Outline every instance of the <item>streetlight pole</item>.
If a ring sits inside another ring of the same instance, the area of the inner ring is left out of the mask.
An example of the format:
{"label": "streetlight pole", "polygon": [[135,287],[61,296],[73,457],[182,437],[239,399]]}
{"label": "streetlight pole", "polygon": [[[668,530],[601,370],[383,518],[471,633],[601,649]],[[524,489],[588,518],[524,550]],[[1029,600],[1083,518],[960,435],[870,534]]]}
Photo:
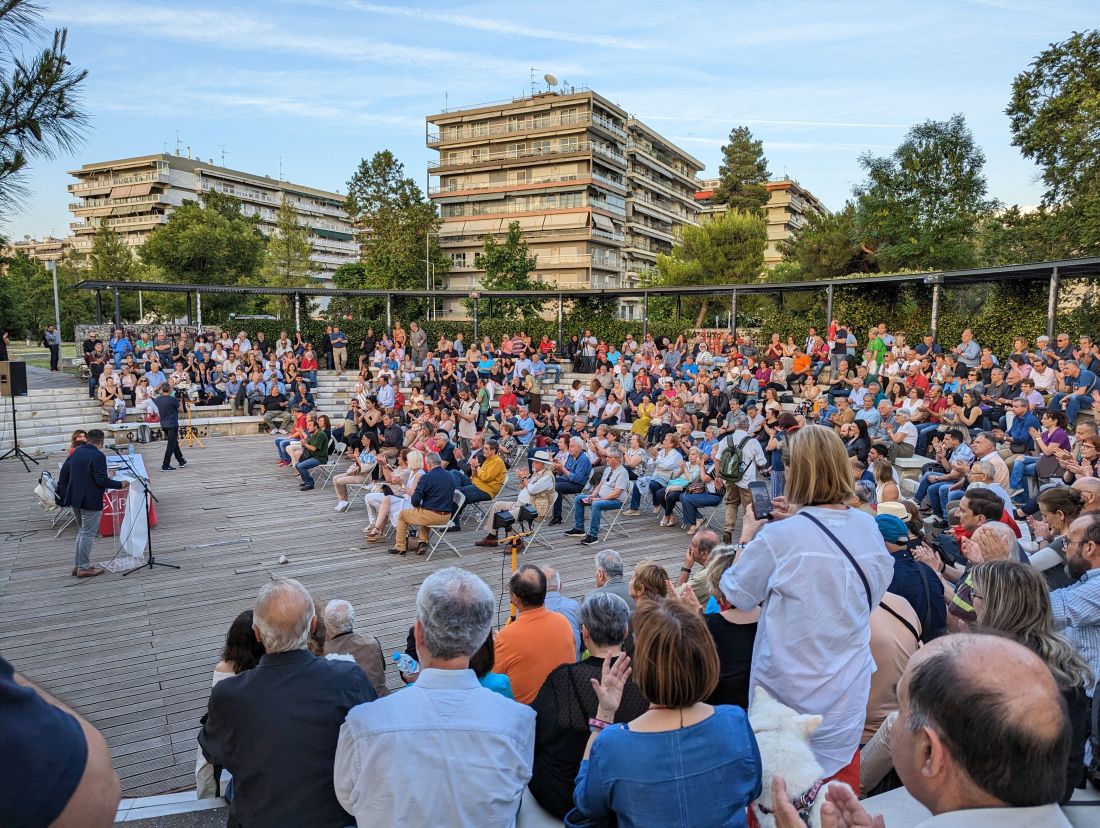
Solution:
{"label": "streetlight pole", "polygon": [[61,325],[58,284],[56,266],[56,261],[49,259],[46,263],[46,269],[50,272],[52,279],[53,296],[55,309],[55,320],[56,330],[60,336],[61,330]]}

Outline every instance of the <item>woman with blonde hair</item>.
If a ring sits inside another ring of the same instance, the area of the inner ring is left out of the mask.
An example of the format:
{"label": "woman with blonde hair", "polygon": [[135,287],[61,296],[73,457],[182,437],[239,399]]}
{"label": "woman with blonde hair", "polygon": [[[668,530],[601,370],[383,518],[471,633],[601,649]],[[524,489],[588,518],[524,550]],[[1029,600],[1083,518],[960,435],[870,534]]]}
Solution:
{"label": "woman with blonde hair", "polygon": [[636,602],[643,600],[655,600],[668,597],[668,591],[669,575],[663,567],[653,561],[643,561],[636,566],[629,586],[629,593],[632,599]]}
{"label": "woman with blonde hair", "polygon": [[785,497],[772,499],[772,521],[759,520],[751,506],[746,508],[739,548],[744,552],[722,577],[719,586],[729,605],[744,610],[762,607],[753,656],[750,699],[757,685],[791,708],[823,715],[823,723],[811,737],[811,746],[827,777],[847,782],[858,791],[858,750],[874,664],[870,649],[870,614],[886,592],[893,575],[893,561],[871,515],[845,505],[853,499],[853,478],[844,444],[831,429],[810,424],[790,435],[785,463]]}
{"label": "woman with blonde hair", "polygon": [[979,631],[990,631],[1012,637],[1036,653],[1049,668],[1065,700],[1073,733],[1067,771],[1067,784],[1062,804],[1069,800],[1075,788],[1083,784],[1085,744],[1088,738],[1090,701],[1087,694],[1094,680],[1088,665],[1071,642],[1055,630],[1050,594],[1045,579],[1031,567],[1011,560],[999,560],[976,564],[971,571],[972,599]]}
{"label": "woman with blonde hair", "polygon": [[390,488],[390,494],[382,491],[367,494],[364,498],[371,521],[370,525],[363,530],[368,542],[379,542],[384,540],[384,528],[387,518],[396,530],[399,511],[411,507],[411,497],[423,473],[423,454],[416,450],[401,449],[398,459],[398,469],[391,471],[385,463],[381,465],[383,475]]}

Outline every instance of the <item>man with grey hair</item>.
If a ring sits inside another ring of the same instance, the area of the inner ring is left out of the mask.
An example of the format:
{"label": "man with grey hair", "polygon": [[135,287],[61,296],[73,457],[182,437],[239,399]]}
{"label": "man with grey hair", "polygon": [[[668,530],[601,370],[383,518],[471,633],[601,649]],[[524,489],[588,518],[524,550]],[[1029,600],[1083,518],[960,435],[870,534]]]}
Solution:
{"label": "man with grey hair", "polygon": [[[687,583],[695,594],[701,605],[705,605],[710,598],[709,573],[709,565],[711,561],[711,554],[721,541],[720,537],[716,531],[708,529],[701,529],[692,536],[689,546],[685,554],[675,586],[679,587]],[[700,568],[693,572],[696,565]]]}
{"label": "man with grey hair", "polygon": [[726,453],[736,450],[740,452],[742,473],[740,479],[734,482],[727,482],[725,488],[725,498],[726,510],[723,542],[730,543],[738,523],[738,514],[741,508],[747,508],[751,503],[750,484],[758,479],[760,472],[768,465],[762,446],[749,431],[750,421],[747,416],[740,415],[731,422],[733,431],[729,433],[717,451],[716,468],[724,467],[723,457]]}
{"label": "man with grey hair", "polygon": [[592,473],[592,464],[585,450],[585,442],[575,435],[569,440],[568,455],[564,462],[553,461],[551,468],[557,480],[555,486],[557,496],[554,502],[552,516],[548,525],[557,525],[562,523],[562,510],[564,502],[564,495],[580,493],[588,483]]}
{"label": "man with grey hair", "polygon": [[385,661],[380,643],[375,636],[354,632],[355,615],[353,605],[348,601],[341,599],[334,599],[327,604],[324,611],[324,619],[326,634],[324,649],[324,656],[337,655],[353,658],[366,675],[379,698],[387,695],[385,668]]}
{"label": "man with grey hair", "polygon": [[421,668],[417,681],[400,692],[350,711],[340,733],[333,778],[337,798],[361,825],[514,825],[524,789],[532,774],[535,720],[534,711],[481,686],[468,662],[490,635],[496,601],[488,586],[476,574],[451,566],[427,576],[417,594],[417,616],[413,632]]}
{"label": "man with grey hair", "polygon": [[230,804],[230,826],[305,825],[345,828],[351,819],[334,794],[332,771],[341,726],[352,707],[376,699],[376,694],[360,667],[348,662],[314,658],[306,644],[317,623],[313,600],[308,591],[295,579],[279,579],[263,585],[254,607],[254,633],[266,650],[257,667],[213,685],[198,742],[207,761],[233,773],[234,796]]}
{"label": "man with grey hair", "polygon": [[616,595],[625,600],[632,614],[636,605],[630,594],[629,584],[624,580],[624,570],[622,558],[616,550],[608,548],[601,551],[594,557],[596,589],[591,591],[585,596],[585,601],[590,596],[599,592],[608,592]]}
{"label": "man with grey hair", "polygon": [[[606,452],[606,463],[600,480],[587,497],[577,497],[574,504],[574,528],[566,531],[565,535],[582,537],[581,542],[586,545],[595,545],[599,540],[601,516],[604,511],[621,509],[630,486],[629,475],[623,463],[623,454],[620,447],[613,445]],[[591,506],[591,516],[589,529],[585,532],[585,509]]]}
{"label": "man with grey hair", "polygon": [[542,570],[547,580],[547,590],[544,604],[548,610],[561,614],[568,620],[573,630],[578,656],[581,651],[581,637],[578,619],[579,607],[578,602],[562,594],[561,589],[561,577],[558,571],[548,566],[543,566]]}

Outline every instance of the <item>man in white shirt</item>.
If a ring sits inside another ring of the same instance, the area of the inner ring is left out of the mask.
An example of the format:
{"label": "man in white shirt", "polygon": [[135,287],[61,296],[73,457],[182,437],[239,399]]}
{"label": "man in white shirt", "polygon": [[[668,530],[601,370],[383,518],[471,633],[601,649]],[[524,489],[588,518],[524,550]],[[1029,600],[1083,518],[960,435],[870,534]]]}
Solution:
{"label": "man in white shirt", "polygon": [[[931,813],[917,828],[968,828],[981,825],[1002,828],[1069,828],[1070,823],[1057,805],[1065,790],[1067,761],[1072,735],[1057,686],[1047,666],[1032,651],[1012,639],[992,635],[958,634],[937,638],[913,654],[898,685],[899,716],[891,731],[890,750],[895,768],[907,792]],[[840,826],[872,825],[872,819],[850,789],[829,788],[825,795],[843,815]],[[803,824],[786,801],[775,815],[779,826]]]}
{"label": "man in white shirt", "polygon": [[535,727],[534,711],[481,686],[469,663],[491,632],[496,600],[483,580],[465,570],[450,566],[427,576],[418,593],[414,635],[421,668],[414,684],[395,694],[351,709],[340,732],[334,768],[334,784],[338,800],[360,825],[446,825],[451,826],[514,825],[525,786],[532,776]]}
{"label": "man in white shirt", "polygon": [[736,485],[726,485],[726,511],[724,533],[724,542],[730,543],[738,521],[738,513],[742,507],[746,508],[752,503],[748,485],[758,479],[758,474],[768,465],[761,443],[749,433],[750,424],[749,417],[739,414],[731,423],[733,430],[716,447],[716,463],[721,466],[723,454],[735,448],[741,451],[743,475]]}
{"label": "man in white shirt", "polygon": [[395,395],[393,387],[390,383],[389,378],[385,375],[380,376],[380,384],[376,392],[377,405],[384,409],[392,410],[395,402]]}
{"label": "man in white shirt", "polygon": [[[586,545],[593,545],[598,543],[602,511],[622,509],[625,496],[630,487],[629,475],[623,463],[623,453],[617,445],[612,445],[605,453],[606,463],[599,483],[589,496],[576,498],[574,512],[574,528],[564,533],[570,536],[582,536],[581,542]],[[591,518],[588,532],[585,531],[585,509],[591,505]]]}

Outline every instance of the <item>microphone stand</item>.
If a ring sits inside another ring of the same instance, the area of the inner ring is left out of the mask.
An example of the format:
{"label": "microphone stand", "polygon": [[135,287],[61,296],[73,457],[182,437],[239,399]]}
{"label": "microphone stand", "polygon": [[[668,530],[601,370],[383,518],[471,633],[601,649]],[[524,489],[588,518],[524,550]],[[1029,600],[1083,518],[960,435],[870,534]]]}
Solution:
{"label": "microphone stand", "polygon": [[140,485],[145,495],[144,506],[148,548],[148,558],[146,562],[123,573],[123,578],[137,570],[147,568],[151,569],[155,566],[177,569],[181,566],[156,561],[153,548],[150,513],[151,509],[151,500],[159,503],[159,499],[152,493],[149,487],[149,480],[139,475],[127,456],[116,446],[111,446],[112,450],[121,458],[124,465],[133,477]]}

